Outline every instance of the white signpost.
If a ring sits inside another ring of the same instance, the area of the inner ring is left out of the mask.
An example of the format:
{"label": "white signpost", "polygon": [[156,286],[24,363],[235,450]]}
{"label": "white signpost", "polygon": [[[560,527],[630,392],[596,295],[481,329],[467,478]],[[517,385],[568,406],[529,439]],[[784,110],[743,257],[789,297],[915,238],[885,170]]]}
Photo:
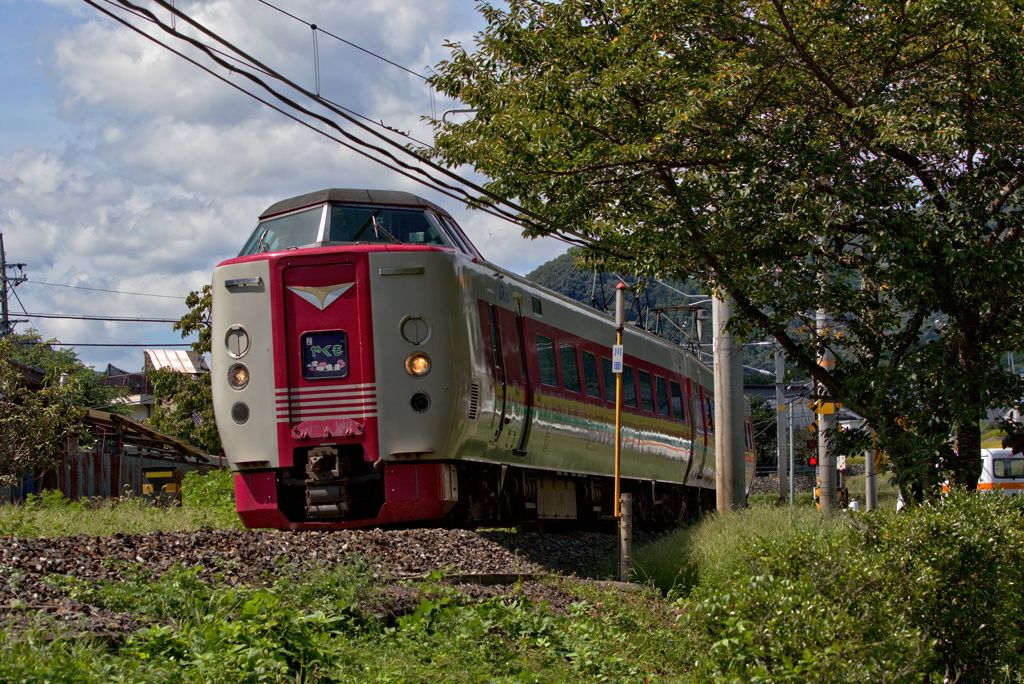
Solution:
{"label": "white signpost", "polygon": [[612,345],[612,372],[620,375],[623,371],[623,345],[619,344]]}

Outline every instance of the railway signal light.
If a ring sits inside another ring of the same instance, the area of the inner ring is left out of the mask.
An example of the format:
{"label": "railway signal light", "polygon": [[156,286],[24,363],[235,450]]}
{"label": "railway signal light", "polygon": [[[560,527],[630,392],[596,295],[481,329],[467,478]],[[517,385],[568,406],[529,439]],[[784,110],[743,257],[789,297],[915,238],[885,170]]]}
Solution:
{"label": "railway signal light", "polygon": [[818,458],[816,454],[812,455],[809,455],[807,459],[807,465],[811,467],[817,467],[818,463]]}

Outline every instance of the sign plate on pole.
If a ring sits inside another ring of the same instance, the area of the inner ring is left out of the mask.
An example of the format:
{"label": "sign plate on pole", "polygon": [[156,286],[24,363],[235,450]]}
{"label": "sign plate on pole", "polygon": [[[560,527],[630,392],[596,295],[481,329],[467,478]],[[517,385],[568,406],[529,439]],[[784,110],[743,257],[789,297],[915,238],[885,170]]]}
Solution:
{"label": "sign plate on pole", "polygon": [[612,350],[612,372],[621,374],[623,371],[623,345],[613,345]]}
{"label": "sign plate on pole", "polygon": [[846,457],[843,453],[837,456],[837,470],[842,471],[846,471]]}

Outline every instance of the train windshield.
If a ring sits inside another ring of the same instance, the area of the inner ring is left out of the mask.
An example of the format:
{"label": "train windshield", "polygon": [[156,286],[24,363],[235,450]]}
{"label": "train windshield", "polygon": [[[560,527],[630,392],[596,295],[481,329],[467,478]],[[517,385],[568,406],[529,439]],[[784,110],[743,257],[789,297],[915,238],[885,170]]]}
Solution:
{"label": "train windshield", "polygon": [[321,206],[261,221],[251,235],[242,250],[240,256],[305,247],[360,243],[397,244],[414,244],[448,246],[460,245],[461,251],[468,251],[460,243],[456,243],[436,217],[427,210],[374,205],[330,205],[325,221],[325,207]]}
{"label": "train windshield", "polygon": [[330,215],[329,230],[324,242],[328,244],[351,243],[386,243],[405,244],[450,245],[436,221],[425,210],[377,206],[332,205]]}
{"label": "train windshield", "polygon": [[240,256],[289,249],[313,244],[318,242],[323,206],[260,222],[240,252]]}

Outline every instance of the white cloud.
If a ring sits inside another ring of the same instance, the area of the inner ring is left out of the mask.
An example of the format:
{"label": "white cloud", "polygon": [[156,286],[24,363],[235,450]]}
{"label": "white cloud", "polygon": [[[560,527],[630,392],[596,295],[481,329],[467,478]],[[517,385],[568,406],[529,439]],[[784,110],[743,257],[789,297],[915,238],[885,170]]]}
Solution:
{"label": "white cloud", "polygon": [[[125,28],[71,0],[48,0],[48,4],[68,9],[70,29],[33,65],[27,59],[25,67],[55,76],[60,109],[73,137],[0,155],[0,227],[10,260],[26,263],[31,281],[16,288],[28,311],[178,318],[184,311],[183,300],[124,295],[42,285],[46,282],[106,289],[182,296],[208,282],[214,264],[237,253],[261,210],[276,200],[327,187],[397,188],[423,195],[451,211],[489,261],[523,273],[565,249],[555,240],[525,241],[516,226],[461,208],[457,203],[367,160],[259,104]],[[480,23],[470,4],[454,0],[427,3],[393,0],[375,2],[292,0],[284,4],[290,12],[421,73],[447,55],[443,39],[468,40]],[[420,118],[431,113],[431,92],[420,79],[320,33],[318,42],[321,92],[328,99],[429,141],[429,128]],[[311,29],[251,0],[178,1],[177,6],[308,89],[315,87]],[[38,319],[35,324],[46,335],[74,342],[130,341],[155,345],[179,340],[169,326]],[[102,367],[108,360],[127,370],[141,367],[141,349],[80,348],[80,357]]]}

